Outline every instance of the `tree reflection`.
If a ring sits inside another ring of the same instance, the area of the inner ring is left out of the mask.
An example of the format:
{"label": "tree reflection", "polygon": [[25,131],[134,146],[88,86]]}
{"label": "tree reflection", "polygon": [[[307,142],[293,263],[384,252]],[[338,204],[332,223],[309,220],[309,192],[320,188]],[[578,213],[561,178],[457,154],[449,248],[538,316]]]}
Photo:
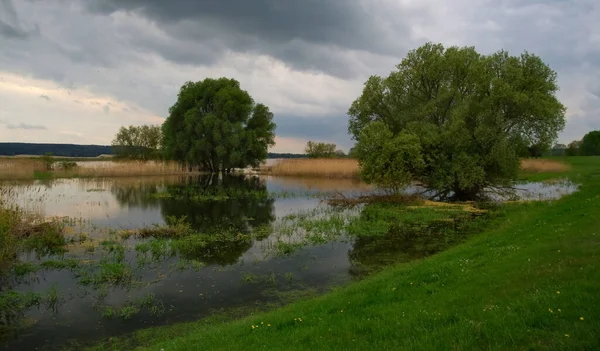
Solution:
{"label": "tree reflection", "polygon": [[447,248],[461,238],[462,234],[455,231],[457,227],[454,221],[437,221],[422,225],[394,224],[385,235],[359,236],[355,239],[352,249],[347,253],[351,264],[350,273],[353,277],[359,278],[376,271],[388,265],[403,262],[407,262],[434,254]]}
{"label": "tree reflection", "polygon": [[179,243],[177,251],[182,258],[198,260],[208,264],[234,264],[252,245],[254,239],[265,239],[270,233],[270,225],[275,220],[273,199],[269,197],[265,182],[256,177],[234,176],[201,175],[180,177],[177,181],[162,185],[156,184],[140,184],[128,186],[116,186],[111,190],[121,205],[144,208],[153,207],[160,207],[165,223],[169,217],[185,218],[194,230],[200,233],[209,234],[213,239],[207,241],[190,238]]}

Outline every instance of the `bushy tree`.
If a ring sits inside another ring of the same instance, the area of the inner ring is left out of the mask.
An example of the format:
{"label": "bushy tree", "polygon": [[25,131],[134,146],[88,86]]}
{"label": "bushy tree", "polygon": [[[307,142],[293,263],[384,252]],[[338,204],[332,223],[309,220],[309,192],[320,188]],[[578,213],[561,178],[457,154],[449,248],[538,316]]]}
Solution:
{"label": "bushy tree", "polygon": [[355,147],[351,147],[348,153],[348,157],[353,159],[357,159],[358,157],[357,152],[357,148]]}
{"label": "bushy tree", "polygon": [[580,148],[582,141],[571,141],[573,142],[569,143],[565,151],[565,155],[568,156],[579,156],[580,154]]}
{"label": "bushy tree", "polygon": [[160,158],[161,139],[162,135],[161,127],[157,125],[149,125],[135,126],[131,125],[127,127],[123,126],[120,128],[112,142],[113,151],[118,157],[145,160]]}
{"label": "bushy tree", "polygon": [[[365,144],[379,152],[386,149],[391,160],[379,160],[383,155],[369,157],[367,152],[359,152],[359,162],[366,181],[380,184],[379,173],[399,172],[400,183],[406,183],[408,175],[414,180],[435,191],[443,198],[466,200],[480,197],[485,189],[509,185],[517,176],[519,168],[518,148],[535,144],[550,145],[565,125],[565,109],[555,96],[557,91],[556,74],[538,57],[526,52],[516,57],[502,51],[489,55],[481,55],[472,47],[444,47],[440,44],[428,43],[410,52],[387,78],[372,75],[365,84],[362,94],[350,107],[349,132],[357,142],[357,149],[366,150]],[[376,137],[376,133],[384,133],[397,142],[389,143],[382,137]],[[423,164],[408,162],[405,157],[422,158]],[[416,147],[409,151],[407,143],[414,143]],[[378,150],[372,143],[381,143]],[[370,126],[377,122],[376,128]]]}
{"label": "bushy tree", "polygon": [[401,132],[395,136],[383,121],[374,121],[363,128],[356,147],[356,154],[361,164],[361,177],[366,181],[387,189],[397,192],[412,182],[415,177],[420,174],[425,166],[421,146],[417,137],[413,134]]}
{"label": "bushy tree", "polygon": [[305,153],[311,158],[332,158],[336,157],[336,144],[320,142],[308,141],[305,149]]}
{"label": "bushy tree", "polygon": [[268,147],[274,145],[274,128],[273,115],[265,105],[255,103],[249,94],[241,89],[238,81],[226,78],[212,79],[208,78],[202,81],[185,83],[180,89],[177,101],[169,110],[170,114],[163,125],[163,140],[166,157],[184,163],[190,167],[213,172],[223,171],[228,172],[233,168],[251,166],[255,167],[267,158]]}
{"label": "bushy tree", "polygon": [[593,131],[586,134],[583,138],[580,145],[580,154],[584,156],[596,156],[600,155],[600,131]]}

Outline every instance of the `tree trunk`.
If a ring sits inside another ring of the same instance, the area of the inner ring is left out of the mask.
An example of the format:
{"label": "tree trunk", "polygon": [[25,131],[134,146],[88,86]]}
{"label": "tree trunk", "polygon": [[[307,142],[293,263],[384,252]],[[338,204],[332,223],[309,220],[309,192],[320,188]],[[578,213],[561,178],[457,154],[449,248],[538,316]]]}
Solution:
{"label": "tree trunk", "polygon": [[451,201],[461,201],[459,202],[468,201],[474,201],[479,199],[480,197],[481,189],[475,188],[471,188],[473,189],[455,189],[453,194],[451,198]]}

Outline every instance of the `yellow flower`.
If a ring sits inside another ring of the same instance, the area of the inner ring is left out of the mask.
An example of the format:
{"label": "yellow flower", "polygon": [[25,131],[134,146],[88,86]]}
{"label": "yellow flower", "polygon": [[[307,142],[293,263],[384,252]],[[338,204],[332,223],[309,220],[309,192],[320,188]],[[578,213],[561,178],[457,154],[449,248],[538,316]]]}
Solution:
{"label": "yellow flower", "polygon": [[261,322],[262,325],[264,325],[264,322]]}
{"label": "yellow flower", "polygon": [[394,287],[393,286],[392,291],[395,291],[396,289],[396,287]]}
{"label": "yellow flower", "polygon": [[558,309],[558,312],[561,312],[561,309]]}
{"label": "yellow flower", "polygon": [[343,313],[344,312],[343,308],[341,311],[340,309],[340,313]]}
{"label": "yellow flower", "polygon": [[583,321],[584,319],[584,317],[580,317],[580,320]]}
{"label": "yellow flower", "polygon": [[253,329],[255,329],[255,326],[253,325],[250,327]]}
{"label": "yellow flower", "polygon": [[569,337],[569,335],[567,334],[565,334],[565,337]]}
{"label": "yellow flower", "polygon": [[267,327],[270,327],[271,325],[272,324],[267,324]]}
{"label": "yellow flower", "polygon": [[555,292],[558,294],[560,294],[560,291]]}
{"label": "yellow flower", "polygon": [[550,308],[548,309],[550,313],[553,313],[553,310]]}

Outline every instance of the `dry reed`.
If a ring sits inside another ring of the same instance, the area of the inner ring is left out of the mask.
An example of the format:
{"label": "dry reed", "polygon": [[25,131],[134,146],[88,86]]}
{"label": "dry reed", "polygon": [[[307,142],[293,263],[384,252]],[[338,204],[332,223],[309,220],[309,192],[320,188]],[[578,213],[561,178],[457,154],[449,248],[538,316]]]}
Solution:
{"label": "dry reed", "polygon": [[152,162],[125,161],[115,162],[107,161],[105,162],[84,162],[79,166],[71,170],[58,170],[53,173],[58,177],[107,177],[130,176],[161,175],[166,175],[186,173],[188,171],[182,168],[177,162]]}
{"label": "dry reed", "polygon": [[273,165],[262,169],[268,174],[277,176],[319,177],[336,178],[359,178],[359,170],[358,161],[351,159],[285,159],[277,162]]}
{"label": "dry reed", "polygon": [[521,170],[524,172],[531,173],[554,172],[565,172],[571,169],[570,165],[556,161],[552,160],[544,159],[523,159],[521,162]]}
{"label": "dry reed", "polygon": [[41,159],[12,158],[0,158],[0,179],[30,179],[34,177],[34,173],[42,171],[45,169],[45,165]]}
{"label": "dry reed", "polygon": [[[162,175],[173,175],[187,173],[187,170],[181,168],[177,162],[153,162],[121,161],[117,162],[109,161],[86,161],[84,162],[78,162],[78,166],[68,170],[58,169],[51,171],[49,175],[54,178],[75,177],[108,177],[131,176]],[[36,177],[36,173],[42,173],[47,172],[43,160],[22,158],[0,158],[0,179],[31,179]]]}

